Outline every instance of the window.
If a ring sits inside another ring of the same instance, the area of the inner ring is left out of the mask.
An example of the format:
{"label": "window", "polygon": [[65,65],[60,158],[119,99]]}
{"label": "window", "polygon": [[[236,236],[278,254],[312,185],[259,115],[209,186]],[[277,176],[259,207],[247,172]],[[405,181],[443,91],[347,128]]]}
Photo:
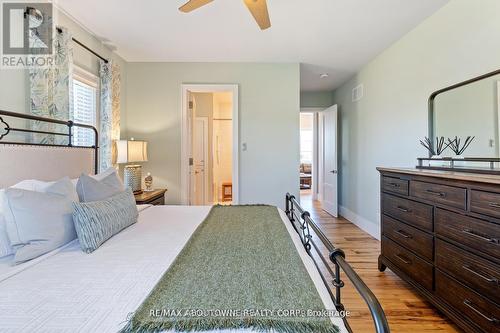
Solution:
{"label": "window", "polygon": [[[90,125],[97,127],[98,123],[97,103],[98,99],[98,78],[80,69],[76,70],[75,71],[73,79],[73,118],[75,123]],[[94,139],[94,131],[85,128],[75,127],[73,129],[73,146],[92,146],[95,144]]]}

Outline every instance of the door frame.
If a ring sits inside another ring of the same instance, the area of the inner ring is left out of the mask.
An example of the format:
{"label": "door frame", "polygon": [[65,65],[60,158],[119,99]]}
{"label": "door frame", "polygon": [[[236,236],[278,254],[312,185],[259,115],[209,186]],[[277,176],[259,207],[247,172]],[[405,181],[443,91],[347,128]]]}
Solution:
{"label": "door frame", "polygon": [[188,93],[203,93],[226,92],[231,92],[233,96],[232,111],[232,138],[233,142],[232,161],[232,176],[233,204],[239,204],[239,86],[236,84],[181,84],[181,174],[181,201],[183,205],[189,205],[189,164],[188,162],[190,150],[189,144],[188,113]]}
{"label": "door frame", "polygon": [[204,199],[205,204],[209,204],[213,202],[212,201],[209,196],[208,189],[209,176],[209,172],[207,172],[208,159],[209,143],[209,118],[204,116],[200,116],[202,117],[194,117],[194,121],[198,120],[202,121],[205,133],[205,135],[203,138],[205,146],[204,147],[204,157],[203,155],[205,166],[203,182],[204,189],[203,193]]}
{"label": "door frame", "polygon": [[497,153],[500,154],[500,81],[497,81],[497,94],[496,98],[497,102],[497,112],[498,126],[497,135],[496,139],[499,140],[495,143],[496,145]]}
{"label": "door frame", "polygon": [[304,107],[299,109],[301,113],[312,113],[314,118],[313,119],[313,154],[312,177],[312,200],[316,201],[321,199],[320,173],[320,169],[319,168],[320,164],[319,157],[319,113],[329,108],[330,107]]}

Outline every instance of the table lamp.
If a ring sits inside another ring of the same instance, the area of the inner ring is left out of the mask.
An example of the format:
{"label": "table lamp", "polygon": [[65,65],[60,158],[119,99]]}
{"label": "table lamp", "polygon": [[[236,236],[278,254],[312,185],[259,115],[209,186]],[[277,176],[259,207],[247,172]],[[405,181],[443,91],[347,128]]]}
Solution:
{"label": "table lamp", "polygon": [[[146,162],[148,161],[147,150],[147,142],[145,141],[134,140],[134,137],[129,140],[120,140],[116,141],[116,163],[120,164],[133,163]],[[142,166],[138,164],[129,164],[124,167],[124,183],[126,187],[129,187],[133,190],[134,194],[138,194],[142,193]]]}

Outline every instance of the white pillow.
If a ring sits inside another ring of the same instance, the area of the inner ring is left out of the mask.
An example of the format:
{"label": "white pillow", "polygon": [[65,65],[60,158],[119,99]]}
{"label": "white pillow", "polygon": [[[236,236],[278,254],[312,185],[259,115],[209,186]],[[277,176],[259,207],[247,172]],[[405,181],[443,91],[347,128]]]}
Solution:
{"label": "white pillow", "polygon": [[18,263],[28,261],[53,250],[75,239],[76,235],[72,217],[73,212],[71,194],[73,186],[70,180],[66,178],[56,182],[47,188],[45,192],[38,192],[15,188],[5,189],[4,211],[5,215],[7,232],[11,244],[15,251],[14,261]]}
{"label": "white pillow", "polygon": [[14,252],[13,248],[11,247],[9,238],[7,232],[6,226],[6,222],[3,215],[3,207],[4,193],[4,189],[0,189],[0,258],[1,258],[12,255]]}
{"label": "white pillow", "polygon": [[[3,207],[6,206],[5,200],[4,189],[0,189],[0,258],[6,257],[15,253],[15,249],[11,245],[7,231],[6,220]],[[24,180],[12,186],[12,188],[45,193],[48,189],[56,184],[58,182],[48,182],[36,180]],[[65,183],[65,188],[62,193],[67,196],[71,201],[78,202],[79,200],[76,190],[76,185],[69,187],[67,181]],[[105,171],[106,175],[112,174],[113,171],[117,172],[112,168]],[[67,177],[63,180],[69,180]]]}
{"label": "white pillow", "polygon": [[82,174],[79,179],[76,188],[77,193],[81,202],[91,202],[104,200],[113,197],[119,193],[124,191],[122,183],[117,180],[116,174],[111,174],[99,181],[94,178],[88,176],[84,174]]}
{"label": "white pillow", "polygon": [[115,174],[118,180],[123,184],[118,176],[117,170],[115,168],[111,167],[100,173],[91,177],[99,181],[101,181],[105,178],[113,174]]}
{"label": "white pillow", "polygon": [[[123,189],[125,189],[125,188],[121,179],[118,175],[117,171],[114,167],[110,167],[104,171],[103,172],[96,175],[88,175],[92,178],[98,181],[101,181],[109,176],[114,174],[116,177],[116,181],[122,185]],[[79,178],[75,179],[71,179],[72,182],[75,187],[76,188]]]}
{"label": "white pillow", "polygon": [[[58,181],[48,182],[36,180],[25,180],[11,187],[12,188],[20,189],[29,191],[40,192],[44,193],[49,188],[58,182],[62,180],[69,180],[69,177],[66,177]],[[72,201],[77,202],[79,201],[75,186],[71,187],[71,188],[67,186],[69,182],[65,182],[67,188],[64,194],[68,196]]]}

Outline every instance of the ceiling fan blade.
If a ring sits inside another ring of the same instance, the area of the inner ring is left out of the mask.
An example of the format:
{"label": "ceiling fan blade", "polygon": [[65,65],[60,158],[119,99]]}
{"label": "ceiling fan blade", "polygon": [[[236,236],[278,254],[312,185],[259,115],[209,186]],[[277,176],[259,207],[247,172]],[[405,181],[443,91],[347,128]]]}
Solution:
{"label": "ceiling fan blade", "polygon": [[263,30],[268,29],[271,25],[266,0],[243,0],[259,26]]}
{"label": "ceiling fan blade", "polygon": [[186,13],[190,12],[203,6],[213,1],[214,0],[189,0],[188,2],[179,8],[180,11]]}

